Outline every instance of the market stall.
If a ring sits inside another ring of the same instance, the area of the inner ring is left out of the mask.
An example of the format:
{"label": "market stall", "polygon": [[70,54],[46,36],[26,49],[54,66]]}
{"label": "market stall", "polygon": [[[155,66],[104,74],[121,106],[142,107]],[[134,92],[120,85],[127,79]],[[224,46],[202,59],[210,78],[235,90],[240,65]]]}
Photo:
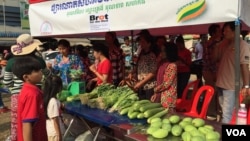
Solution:
{"label": "market stall", "polygon": [[[195,131],[201,130],[200,134],[203,138],[207,138],[205,132],[213,134],[216,134],[216,139],[219,139],[221,136],[221,126],[219,123],[205,120],[200,118],[192,118],[180,113],[172,113],[168,111],[168,109],[163,108],[160,103],[153,103],[148,100],[140,100],[135,92],[130,88],[127,85],[116,87],[110,84],[105,84],[97,87],[89,93],[84,93],[73,97],[75,98],[65,103],[65,111],[70,114],[76,117],[80,118],[85,125],[91,132],[96,139],[99,135],[99,130],[107,128],[112,130],[112,134],[103,134],[107,137],[118,141],[123,140],[133,140],[144,141],[145,138],[160,139],[168,139],[173,137],[173,136],[179,139],[182,139],[182,133],[189,132],[188,130],[195,129]],[[92,130],[87,121],[90,121],[98,125],[98,129],[97,132]],[[180,130],[178,135],[175,135],[172,130],[178,125]],[[160,132],[159,136],[157,132]],[[198,129],[203,128],[205,129]]]}
{"label": "market stall", "polygon": [[[243,29],[249,29],[250,23],[249,13],[250,5],[250,0],[211,0],[207,1],[203,0],[180,0],[175,2],[168,0],[121,0],[111,1],[107,0],[95,1],[87,1],[81,0],[77,1],[73,0],[62,0],[58,1],[48,1],[31,4],[29,9],[30,27],[32,36],[39,37],[49,36],[66,37],[104,37],[104,33],[108,31],[116,31],[118,35],[130,35],[132,29],[136,35],[140,29],[148,29],[154,35],[177,34],[193,33],[198,34],[203,33],[207,33],[208,26],[213,23],[221,23],[229,21],[235,21],[236,31],[236,36],[240,33],[239,29],[240,21],[243,25]],[[238,98],[240,74],[239,63],[236,63],[235,68],[236,80],[235,78],[236,102],[238,104]],[[236,62],[239,62],[239,48],[235,48]],[[105,124],[107,126],[113,125],[112,120],[108,119]],[[235,39],[235,46],[239,46],[239,35]],[[75,26],[71,26],[73,22]]]}
{"label": "market stall", "polygon": [[[117,113],[110,113],[104,110],[99,109],[95,108],[91,108],[85,105],[82,105],[79,100],[74,102],[67,103],[66,102],[65,107],[66,112],[81,118],[85,124],[87,124],[86,120],[93,122],[99,125],[99,128],[106,127],[112,129],[114,133],[112,137],[112,135],[105,135],[116,140],[121,141],[119,140],[138,141],[144,141],[149,139],[147,138],[152,138],[151,136],[146,133],[146,132],[150,125],[147,123],[147,119],[133,119],[127,118],[129,117],[125,115],[121,115],[116,112]],[[221,135],[221,124],[215,121],[213,121],[205,120],[206,124],[206,125],[210,125],[214,127],[215,131],[219,132]],[[163,115],[163,119],[171,116],[172,115],[178,115],[182,118],[186,117],[179,113],[169,113],[164,116]],[[176,138],[181,140],[181,136],[175,137],[169,135],[166,139]],[[94,136],[98,136],[98,133],[97,133],[93,131]],[[91,128],[88,129],[91,130]]]}
{"label": "market stall", "polygon": [[[108,31],[113,31],[117,32],[117,35],[130,35],[132,30],[135,35],[142,29],[148,29],[153,35],[180,34],[196,34],[207,33],[208,26],[213,23],[223,23],[229,21],[236,21],[236,35],[240,34],[239,27],[239,23],[241,22],[244,30],[249,30],[250,22],[249,13],[250,5],[250,1],[246,0],[211,0],[207,1],[203,0],[180,0],[174,2],[170,0],[120,0],[112,1],[108,0],[94,1],[89,1],[81,0],[77,1],[73,0],[55,0],[51,1],[43,0],[30,0],[29,15],[30,27],[31,35],[37,37],[51,36],[56,37],[104,37],[104,33]],[[239,79],[239,63],[235,65],[236,71],[236,103],[238,103]],[[239,62],[239,51],[236,47],[236,62]],[[239,35],[235,40],[236,46],[239,46]]]}

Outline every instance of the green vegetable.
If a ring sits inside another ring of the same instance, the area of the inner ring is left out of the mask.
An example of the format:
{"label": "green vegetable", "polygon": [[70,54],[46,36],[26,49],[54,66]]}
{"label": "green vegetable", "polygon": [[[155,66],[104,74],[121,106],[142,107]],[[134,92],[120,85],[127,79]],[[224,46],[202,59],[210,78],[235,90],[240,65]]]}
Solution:
{"label": "green vegetable", "polygon": [[158,117],[153,118],[151,120],[151,124],[154,122],[160,122],[158,121],[162,122],[162,119]]}
{"label": "green vegetable", "polygon": [[183,141],[191,141],[192,136],[191,135],[189,132],[183,132],[181,136]]}
{"label": "green vegetable", "polygon": [[160,108],[156,108],[150,109],[148,110],[143,113],[144,115],[144,117],[148,118],[154,115],[159,112],[164,110],[164,108],[162,107],[158,107]]}
{"label": "green vegetable", "polygon": [[161,103],[148,103],[146,104],[141,106],[139,109],[141,112],[145,112],[145,111],[150,109],[162,107]]}
{"label": "green vegetable", "polygon": [[160,128],[157,127],[150,127],[146,130],[147,134],[152,135],[152,133],[156,131],[156,130]]}
{"label": "green vegetable", "polygon": [[154,118],[159,117],[160,118],[168,113],[168,109],[165,109],[161,111],[152,116],[153,117],[148,118],[147,122],[150,123],[152,122],[150,121]]}
{"label": "green vegetable", "polygon": [[57,99],[58,97],[59,101],[66,101],[67,97],[70,96],[70,92],[66,90],[62,90],[61,92],[57,94]]}
{"label": "green vegetable", "polygon": [[128,116],[130,119],[134,119],[138,117],[136,116],[140,113],[136,111],[137,112],[134,112],[130,114],[128,114]]}
{"label": "green vegetable", "polygon": [[172,115],[169,117],[169,121],[173,124],[175,124],[179,122],[180,120],[180,116],[176,115]]}
{"label": "green vegetable", "polygon": [[116,102],[109,110],[110,114],[111,113],[115,111],[118,111],[120,109],[118,108],[125,104],[129,101],[133,101],[133,99],[128,99],[129,96],[135,94],[133,93],[127,93],[127,92],[124,94],[120,94],[120,96]]}
{"label": "green vegetable", "polygon": [[146,100],[142,100],[135,102],[133,105],[133,109],[137,110],[138,109],[140,108],[142,104],[152,103],[150,102],[152,101]]}
{"label": "green vegetable", "polygon": [[129,107],[132,108],[132,106],[135,101],[129,101],[129,102],[123,105],[121,105],[118,111],[120,111],[124,109]]}
{"label": "green vegetable", "polygon": [[142,119],[145,118],[143,113],[139,113],[137,116],[138,119]]}
{"label": "green vegetable", "polygon": [[67,102],[71,102],[76,100],[80,100],[79,95],[75,95],[71,96],[68,96],[66,99]]}
{"label": "green vegetable", "polygon": [[[132,108],[131,107],[128,111],[128,116],[129,116],[136,111],[137,110],[135,110]],[[138,110],[137,112],[139,112]]]}
{"label": "green vegetable", "polygon": [[196,127],[201,127],[205,125],[205,120],[204,120],[200,118],[195,118],[192,120],[192,124]]}
{"label": "green vegetable", "polygon": [[128,107],[123,109],[119,112],[120,115],[124,115],[128,113],[130,108],[132,107]]}
{"label": "green vegetable", "polygon": [[152,133],[152,136],[155,138],[161,138],[159,139],[167,137],[169,132],[168,130],[162,129],[158,129]]}
{"label": "green vegetable", "polygon": [[150,127],[157,127],[158,129],[162,127],[162,121],[154,121],[156,122],[152,122],[150,125]]}
{"label": "green vegetable", "polygon": [[172,127],[173,126],[169,123],[163,123],[162,125],[162,129],[167,129],[165,130],[171,131]]}
{"label": "green vegetable", "polygon": [[180,136],[181,135],[183,130],[181,126],[177,124],[173,125],[173,126],[171,130],[172,135],[176,136]]}

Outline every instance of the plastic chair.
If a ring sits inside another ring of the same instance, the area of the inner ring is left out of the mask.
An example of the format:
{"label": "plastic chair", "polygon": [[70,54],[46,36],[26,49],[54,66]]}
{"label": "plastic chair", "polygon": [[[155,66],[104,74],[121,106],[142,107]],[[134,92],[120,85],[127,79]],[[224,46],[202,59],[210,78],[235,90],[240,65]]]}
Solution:
{"label": "plastic chair", "polygon": [[[181,98],[177,99],[176,106],[176,111],[181,112],[186,112],[190,111],[193,100],[196,92],[197,92],[199,85],[200,79],[198,79],[196,80],[188,83],[188,84],[185,88],[184,90]],[[191,96],[189,99],[187,96],[190,89],[190,88],[194,88],[192,90]]]}
{"label": "plastic chair", "polygon": [[[208,85],[203,85],[205,86],[200,87],[196,93],[194,99],[192,103],[191,110],[188,112],[184,112],[183,114],[187,116],[194,117],[196,117],[206,119],[206,115],[207,113],[208,107],[212,98],[214,94],[214,88]],[[204,95],[204,99],[201,109],[201,110],[199,113],[197,109],[199,101],[200,101],[200,97],[202,94],[206,94]]]}

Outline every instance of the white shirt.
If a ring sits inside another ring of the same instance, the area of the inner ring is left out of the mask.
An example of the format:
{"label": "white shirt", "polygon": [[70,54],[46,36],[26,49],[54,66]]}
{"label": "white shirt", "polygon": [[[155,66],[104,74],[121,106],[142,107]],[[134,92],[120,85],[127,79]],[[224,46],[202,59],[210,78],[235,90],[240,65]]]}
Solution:
{"label": "white shirt", "polygon": [[199,60],[202,59],[203,53],[203,47],[201,43],[199,41],[195,46],[195,60]]}
{"label": "white shirt", "polygon": [[121,46],[121,50],[122,49],[124,54],[127,55],[131,55],[132,53],[132,47],[125,44],[122,44]]}
{"label": "white shirt", "polygon": [[46,125],[47,135],[50,136],[55,136],[57,135],[56,132],[54,125],[54,121],[51,118],[58,117],[60,118],[59,121],[61,132],[63,135],[65,131],[64,123],[63,125],[60,115],[60,101],[55,98],[51,98],[48,104],[47,111],[48,117],[51,119],[47,119],[46,121]]}

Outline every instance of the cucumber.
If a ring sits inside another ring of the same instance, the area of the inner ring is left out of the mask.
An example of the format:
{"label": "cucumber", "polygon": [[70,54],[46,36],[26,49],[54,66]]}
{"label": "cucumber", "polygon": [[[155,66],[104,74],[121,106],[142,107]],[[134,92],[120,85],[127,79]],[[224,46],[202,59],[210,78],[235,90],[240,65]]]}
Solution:
{"label": "cucumber", "polygon": [[138,109],[142,112],[146,112],[145,111],[150,109],[162,107],[161,103],[149,103],[145,105],[140,105],[142,106]]}
{"label": "cucumber", "polygon": [[151,103],[151,101],[149,100],[139,100],[141,101],[136,101],[133,105],[133,109],[138,110],[141,106],[142,104]]}
{"label": "cucumber", "polygon": [[160,107],[156,108],[150,109],[146,111],[143,113],[145,118],[148,118],[158,113],[159,112],[164,110],[164,108],[163,107]]}
{"label": "cucumber", "polygon": [[120,115],[124,115],[128,113],[130,111],[128,110],[132,108],[130,107],[129,107],[122,109],[119,113]]}
{"label": "cucumber", "polygon": [[128,116],[129,116],[134,112],[136,111],[132,108],[131,107],[128,111]]}
{"label": "cucumber", "polygon": [[168,109],[165,109],[159,112],[147,119],[147,122],[150,123],[152,122],[150,121],[154,118],[159,117],[160,118],[168,113]]}
{"label": "cucumber", "polygon": [[144,115],[144,113],[139,113],[137,116],[138,119],[142,119],[145,118]]}
{"label": "cucumber", "polygon": [[129,119],[133,119],[137,118],[137,115],[141,112],[136,112],[138,111],[131,113],[132,114],[128,114]]}

